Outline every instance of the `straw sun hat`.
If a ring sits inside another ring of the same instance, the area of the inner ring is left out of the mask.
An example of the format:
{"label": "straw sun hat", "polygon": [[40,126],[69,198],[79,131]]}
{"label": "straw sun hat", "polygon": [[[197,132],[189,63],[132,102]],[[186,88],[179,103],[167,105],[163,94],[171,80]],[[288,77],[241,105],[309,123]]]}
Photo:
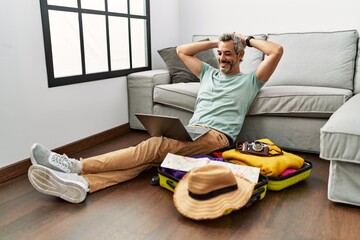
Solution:
{"label": "straw sun hat", "polygon": [[234,175],[228,167],[214,164],[192,169],[180,180],[175,189],[174,196],[174,202],[175,206],[180,213],[189,218],[197,220],[217,218],[229,213],[233,210],[239,209],[245,205],[251,197],[255,184],[244,178],[243,177]]}

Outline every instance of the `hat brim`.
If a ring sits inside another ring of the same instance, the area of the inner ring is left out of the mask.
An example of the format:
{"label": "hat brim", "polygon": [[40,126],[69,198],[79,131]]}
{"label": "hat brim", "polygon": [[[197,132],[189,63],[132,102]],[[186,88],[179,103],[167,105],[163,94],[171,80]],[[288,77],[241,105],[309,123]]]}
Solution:
{"label": "hat brim", "polygon": [[237,190],[223,194],[208,200],[196,200],[189,196],[188,191],[188,174],[186,174],[179,182],[176,187],[173,198],[175,206],[180,213],[189,218],[197,220],[210,219],[214,219],[222,216],[228,213],[232,210],[237,210],[244,206],[248,201],[250,199],[254,189],[255,184],[248,180],[244,178],[239,176],[235,176],[237,182],[238,188]]}

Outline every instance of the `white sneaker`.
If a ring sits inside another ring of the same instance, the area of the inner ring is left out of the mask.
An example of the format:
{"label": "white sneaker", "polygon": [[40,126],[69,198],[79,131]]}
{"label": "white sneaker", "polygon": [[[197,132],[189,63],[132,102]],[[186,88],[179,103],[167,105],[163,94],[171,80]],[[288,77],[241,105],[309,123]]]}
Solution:
{"label": "white sneaker", "polygon": [[79,203],[85,200],[87,193],[89,190],[89,184],[82,175],[80,176],[74,173],[64,173],[56,171],[41,165],[32,165],[28,171],[28,177],[30,182],[35,189],[45,194],[59,197],[69,202],[74,203]]}
{"label": "white sneaker", "polygon": [[68,173],[76,173],[80,174],[82,169],[81,164],[81,162],[76,159],[70,158],[65,154],[61,155],[57,153],[51,151],[44,147],[43,145],[35,143],[36,144],[33,144],[31,148],[30,155],[31,161],[33,165],[37,165],[38,164],[52,169],[58,171]]}

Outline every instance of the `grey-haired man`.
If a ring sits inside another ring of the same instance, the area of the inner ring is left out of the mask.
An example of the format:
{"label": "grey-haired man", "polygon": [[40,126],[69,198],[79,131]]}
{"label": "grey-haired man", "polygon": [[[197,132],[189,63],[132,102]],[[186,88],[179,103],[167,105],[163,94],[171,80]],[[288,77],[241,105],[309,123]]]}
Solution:
{"label": "grey-haired man", "polygon": [[[139,173],[155,164],[160,164],[168,152],[180,155],[189,156],[199,154],[207,154],[219,149],[230,145],[235,139],[240,130],[249,107],[259,91],[275,70],[282,56],[283,48],[278,44],[268,41],[257,39],[250,36],[246,37],[235,33],[228,33],[223,35],[217,40],[185,44],[177,47],[177,54],[185,64],[200,80],[200,87],[193,115],[188,125],[196,125],[212,129],[206,135],[193,142],[180,141],[164,137],[152,137],[136,146],[123,149],[97,156],[78,160],[52,152],[39,144],[34,144],[31,149],[31,159],[33,165],[29,168],[28,177],[34,188],[43,193],[59,197],[73,203],[79,203],[85,200],[87,193],[96,191],[136,177]],[[253,47],[263,52],[267,57],[263,60],[255,71],[247,73],[240,72],[240,63],[245,55],[244,46]],[[217,56],[219,63],[219,69],[212,67],[196,58],[194,54],[217,47]]]}

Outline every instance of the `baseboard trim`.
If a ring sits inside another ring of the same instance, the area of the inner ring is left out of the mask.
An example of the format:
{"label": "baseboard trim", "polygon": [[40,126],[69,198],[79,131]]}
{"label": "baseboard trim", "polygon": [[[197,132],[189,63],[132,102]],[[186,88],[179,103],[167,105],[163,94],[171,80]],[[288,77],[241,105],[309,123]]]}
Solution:
{"label": "baseboard trim", "polygon": [[[85,138],[63,146],[58,148],[54,149],[54,151],[64,153],[70,156],[74,154],[89,148],[117,137],[130,132],[131,130],[128,123],[123,125],[107,130]],[[31,165],[30,157],[28,158],[2,168],[0,168],[0,183],[7,181],[22,175],[26,174],[28,169]]]}

